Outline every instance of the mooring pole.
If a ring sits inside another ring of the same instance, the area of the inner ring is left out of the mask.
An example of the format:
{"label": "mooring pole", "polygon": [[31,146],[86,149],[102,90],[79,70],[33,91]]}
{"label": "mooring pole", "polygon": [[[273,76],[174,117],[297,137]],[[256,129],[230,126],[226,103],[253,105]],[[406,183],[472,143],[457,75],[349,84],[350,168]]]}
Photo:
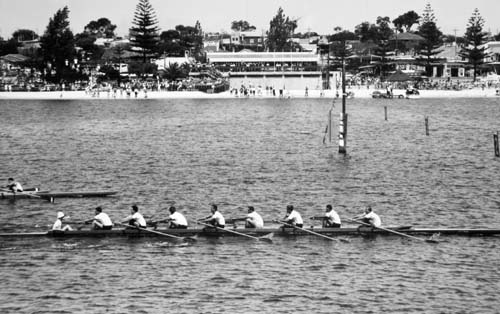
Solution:
{"label": "mooring pole", "polygon": [[498,130],[496,134],[493,134],[494,146],[495,155],[496,157],[500,157],[500,153],[499,140],[499,135]]}
{"label": "mooring pole", "polygon": [[385,121],[387,121],[388,120],[387,115],[387,106],[384,106]]}
{"label": "mooring pole", "polygon": [[346,96],[347,98],[345,83],[345,58],[344,54],[345,48],[345,41],[342,42],[343,46],[342,49],[344,50],[341,55],[342,69],[342,113],[340,114],[339,135],[339,153],[346,154],[347,152],[346,148],[347,144],[347,125],[346,102]]}
{"label": "mooring pole", "polygon": [[425,120],[425,127],[426,135],[429,136],[429,125],[428,118],[426,115]]}

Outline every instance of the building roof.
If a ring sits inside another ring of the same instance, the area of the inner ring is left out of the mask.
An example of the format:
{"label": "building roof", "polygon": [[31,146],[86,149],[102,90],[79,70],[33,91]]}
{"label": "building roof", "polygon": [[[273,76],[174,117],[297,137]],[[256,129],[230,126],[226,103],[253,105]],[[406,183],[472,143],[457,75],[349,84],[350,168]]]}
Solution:
{"label": "building roof", "polygon": [[424,38],[416,34],[407,32],[403,32],[405,33],[397,33],[390,38],[390,40],[407,41],[421,41],[425,40]]}
{"label": "building roof", "polygon": [[255,52],[242,51],[238,52],[215,52],[207,54],[207,59],[212,63],[220,63],[243,62],[318,62],[318,57],[315,53],[307,52]]}
{"label": "building roof", "polygon": [[30,59],[30,58],[20,54],[8,54],[1,57],[0,58],[1,60],[12,63],[17,63],[26,61]]}

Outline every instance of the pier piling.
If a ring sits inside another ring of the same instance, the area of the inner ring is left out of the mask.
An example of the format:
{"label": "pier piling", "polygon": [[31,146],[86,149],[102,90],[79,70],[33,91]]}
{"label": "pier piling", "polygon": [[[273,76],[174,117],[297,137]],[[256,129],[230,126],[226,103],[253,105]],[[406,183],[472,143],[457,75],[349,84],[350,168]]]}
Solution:
{"label": "pier piling", "polygon": [[500,151],[498,135],[498,130],[496,134],[493,134],[494,146],[495,155],[496,157],[500,157]]}

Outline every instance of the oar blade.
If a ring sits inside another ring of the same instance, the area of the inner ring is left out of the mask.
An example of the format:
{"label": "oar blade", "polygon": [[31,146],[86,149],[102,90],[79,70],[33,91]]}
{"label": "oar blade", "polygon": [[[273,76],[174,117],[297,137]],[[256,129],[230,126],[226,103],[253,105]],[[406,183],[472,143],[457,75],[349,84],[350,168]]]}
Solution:
{"label": "oar blade", "polygon": [[184,236],[184,241],[187,242],[196,242],[198,240],[198,236],[196,233],[196,235],[185,237]]}
{"label": "oar blade", "polygon": [[439,243],[442,242],[438,239],[440,238],[440,233],[436,233],[432,235],[432,236],[425,240],[426,242],[431,243]]}
{"label": "oar blade", "polygon": [[266,242],[271,243],[273,242],[272,237],[273,239],[274,233],[272,232],[263,236],[258,237],[258,240],[261,241],[262,241]]}

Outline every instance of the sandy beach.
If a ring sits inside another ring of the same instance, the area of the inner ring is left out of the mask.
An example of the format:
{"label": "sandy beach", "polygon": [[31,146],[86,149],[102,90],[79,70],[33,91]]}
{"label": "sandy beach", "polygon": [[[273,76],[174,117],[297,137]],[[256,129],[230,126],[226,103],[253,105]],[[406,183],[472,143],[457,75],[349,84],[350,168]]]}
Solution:
{"label": "sandy beach", "polygon": [[[88,93],[84,91],[58,91],[54,92],[0,92],[0,99],[29,99],[52,100],[92,99],[127,99],[125,93],[113,96],[113,93],[101,92],[97,95]],[[146,94],[142,92],[138,94],[137,99],[212,99],[241,98],[227,91],[222,93],[213,94],[209,94],[197,91],[153,91]],[[457,91],[451,90],[421,90],[419,98],[474,98],[497,97],[495,88],[486,89],[477,88]],[[307,97],[304,90],[287,90],[283,93],[285,98],[332,98],[337,96],[337,90],[327,90],[323,91],[317,90],[309,90]],[[347,91],[354,93],[354,98],[372,98],[372,94],[376,89],[369,89],[363,87],[359,88],[348,89]],[[278,98],[278,96],[273,96],[264,92],[261,95],[249,96],[257,98]],[[395,97],[404,97],[405,90],[395,90],[393,92]],[[133,94],[129,99],[134,99],[136,98]],[[378,91],[384,92],[383,89]]]}

